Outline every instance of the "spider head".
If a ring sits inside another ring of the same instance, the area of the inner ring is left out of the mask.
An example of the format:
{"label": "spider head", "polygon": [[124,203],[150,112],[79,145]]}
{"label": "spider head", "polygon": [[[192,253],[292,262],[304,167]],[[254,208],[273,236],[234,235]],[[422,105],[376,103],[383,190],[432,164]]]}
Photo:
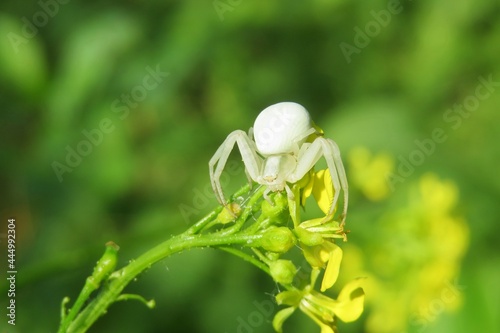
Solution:
{"label": "spider head", "polygon": [[259,181],[262,185],[266,185],[271,191],[281,191],[285,189],[287,180],[289,175],[296,169],[297,162],[294,156],[290,154],[281,154],[279,155],[272,155],[267,157],[264,163],[262,174]]}

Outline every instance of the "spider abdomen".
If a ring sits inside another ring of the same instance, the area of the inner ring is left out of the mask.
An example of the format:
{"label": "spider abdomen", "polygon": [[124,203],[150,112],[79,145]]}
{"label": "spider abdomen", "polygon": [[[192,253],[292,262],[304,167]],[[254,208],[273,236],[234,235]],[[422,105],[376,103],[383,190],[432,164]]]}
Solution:
{"label": "spider abdomen", "polygon": [[253,130],[254,130],[255,143],[259,152],[264,155],[268,155],[292,153],[295,147],[299,146],[307,139],[304,136],[312,127],[309,113],[304,107],[296,103],[290,102],[283,102],[269,106],[260,113],[255,121]]}

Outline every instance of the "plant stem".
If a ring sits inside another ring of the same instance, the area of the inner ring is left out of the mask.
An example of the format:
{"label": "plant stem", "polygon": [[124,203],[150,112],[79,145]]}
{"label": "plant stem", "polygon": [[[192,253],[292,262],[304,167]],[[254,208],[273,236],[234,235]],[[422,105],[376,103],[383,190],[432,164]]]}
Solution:
{"label": "plant stem", "polygon": [[66,332],[67,327],[66,326],[70,324],[77,315],[85,302],[90,296],[98,287],[90,278],[87,278],[84,286],[82,290],[74,304],[70,309],[68,314],[65,313],[64,304],[62,310],[65,315],[60,317],[62,318],[60,328],[58,333],[62,333]]}
{"label": "plant stem", "polygon": [[232,247],[220,247],[220,249],[224,251],[232,254],[239,257],[248,262],[252,264],[263,271],[269,275],[270,275],[270,270],[268,266],[254,257],[240,250],[236,249]]}
{"label": "plant stem", "polygon": [[243,211],[236,221],[234,225],[228,228],[224,229],[217,233],[219,235],[228,235],[239,231],[249,218],[253,211],[257,202],[262,196],[265,190],[265,187],[259,186],[247,201],[243,203],[244,209]]}
{"label": "plant stem", "polygon": [[153,264],[175,253],[191,248],[237,244],[251,244],[259,239],[262,235],[246,235],[242,234],[220,235],[209,234],[205,235],[192,235],[186,233],[173,237],[148,251],[136,259],[131,261],[128,265],[113,273],[108,280],[108,283],[104,284],[101,291],[96,297],[78,316],[74,321],[70,323],[66,332],[69,333],[83,333],[101,316],[106,313],[108,307],[117,300],[121,293],[128,283]]}

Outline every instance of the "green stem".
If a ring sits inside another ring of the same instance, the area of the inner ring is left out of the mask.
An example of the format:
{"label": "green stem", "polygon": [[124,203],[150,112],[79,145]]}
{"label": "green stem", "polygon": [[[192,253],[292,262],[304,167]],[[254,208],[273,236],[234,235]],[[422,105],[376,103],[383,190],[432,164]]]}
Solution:
{"label": "green stem", "polygon": [[271,260],[264,255],[257,249],[256,248],[252,248],[252,250],[262,262],[269,266],[271,262]]}
{"label": "green stem", "polygon": [[[184,234],[192,235],[196,234],[205,228],[209,224],[214,221],[218,214],[222,211],[223,207],[219,206],[213,210],[203,218],[188,229]],[[250,184],[247,184],[240,189],[232,195],[229,202],[233,202],[235,198],[236,198],[250,191]]]}
{"label": "green stem", "polygon": [[186,233],[173,237],[150,250],[131,262],[126,266],[112,274],[108,280],[108,283],[104,284],[101,291],[96,297],[75,319],[69,326],[66,333],[80,333],[84,332],[101,316],[106,313],[107,309],[112,303],[116,301],[127,284],[142,272],[153,264],[175,253],[191,248],[237,244],[251,244],[259,239],[262,235],[244,235],[240,234],[222,235],[206,234],[208,235],[192,235]]}
{"label": "green stem", "polygon": [[116,301],[123,301],[134,300],[138,301],[142,303],[149,308],[152,309],[154,308],[156,304],[154,299],[148,301],[143,297],[139,295],[133,294],[122,294],[118,297],[117,297]]}
{"label": "green stem", "polygon": [[236,221],[234,225],[228,228],[224,229],[217,233],[219,235],[228,235],[239,231],[249,218],[253,211],[257,202],[262,196],[266,188],[262,186],[258,187],[249,199],[247,202],[243,203],[244,209],[240,216]]}
{"label": "green stem", "polygon": [[222,205],[213,210],[199,221],[189,228],[185,233],[187,235],[193,235],[197,233],[204,228],[207,224],[211,222],[215,219],[222,209]]}
{"label": "green stem", "polygon": [[104,253],[95,266],[92,275],[87,278],[84,286],[73,306],[70,310],[68,314],[66,314],[64,302],[62,305],[62,312],[60,328],[58,332],[62,333],[66,332],[67,328],[71,323],[90,296],[95,290],[99,289],[101,282],[107,278],[111,272],[115,269],[117,261],[117,254],[119,247],[113,242],[108,242]]}
{"label": "green stem", "polygon": [[257,267],[269,275],[270,275],[270,270],[268,266],[254,257],[243,251],[230,247],[220,247],[220,249],[224,251],[232,254],[241,258]]}
{"label": "green stem", "polygon": [[90,296],[98,287],[90,278],[87,278],[84,286],[73,306],[70,309],[68,314],[65,313],[65,309],[63,307],[64,315],[61,319],[61,324],[58,333],[62,333],[66,332],[67,327],[73,320],[75,318],[86,301]]}

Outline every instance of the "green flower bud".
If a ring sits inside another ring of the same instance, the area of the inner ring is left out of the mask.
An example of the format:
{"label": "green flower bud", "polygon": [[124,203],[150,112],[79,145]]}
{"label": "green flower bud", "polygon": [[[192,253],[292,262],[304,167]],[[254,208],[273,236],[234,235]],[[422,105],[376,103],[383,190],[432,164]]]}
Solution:
{"label": "green flower bud", "polygon": [[295,276],[297,270],[294,264],[289,260],[278,260],[270,263],[270,271],[271,275],[275,281],[279,283],[284,285],[292,283]]}
{"label": "green flower bud", "polygon": [[305,229],[299,226],[294,229],[296,235],[302,243],[308,246],[314,246],[322,244],[324,240],[322,235],[319,233],[312,232]]}
{"label": "green flower bud", "polygon": [[281,192],[277,192],[273,197],[272,195],[273,205],[266,200],[263,201],[261,206],[262,214],[272,220],[279,219],[282,214],[287,211],[288,205],[288,199],[286,194]]}
{"label": "green flower bud", "polygon": [[291,231],[286,227],[274,227],[276,228],[271,228],[265,231],[260,240],[259,246],[268,251],[280,253],[285,253],[294,245],[296,241],[295,237]]}
{"label": "green flower bud", "polygon": [[267,251],[265,254],[266,258],[270,260],[270,261],[274,261],[278,260],[281,255],[280,253],[275,252],[271,252]]}
{"label": "green flower bud", "polygon": [[106,244],[106,249],[103,255],[99,260],[94,268],[93,274],[89,278],[95,286],[99,286],[100,282],[105,278],[115,269],[117,262],[117,254],[120,247],[115,243],[111,241]]}
{"label": "green flower bud", "polygon": [[217,217],[217,221],[221,223],[222,224],[226,224],[235,221],[235,220],[241,213],[241,208],[239,204],[233,202],[224,207]]}

